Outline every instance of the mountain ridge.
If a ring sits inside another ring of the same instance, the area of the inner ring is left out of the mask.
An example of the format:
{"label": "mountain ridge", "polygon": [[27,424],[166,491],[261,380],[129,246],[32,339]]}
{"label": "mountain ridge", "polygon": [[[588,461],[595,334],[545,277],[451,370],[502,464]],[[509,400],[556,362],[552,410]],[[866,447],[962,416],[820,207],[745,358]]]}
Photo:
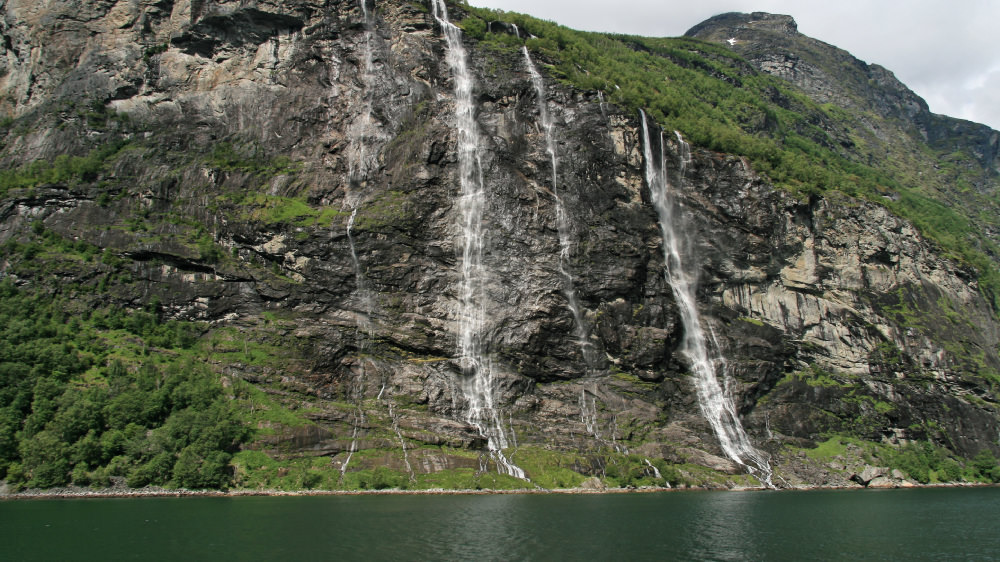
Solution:
{"label": "mountain ridge", "polygon": [[[799,74],[809,74],[811,63],[830,77],[842,77],[847,74],[832,71],[833,64],[816,64],[816,57],[809,56],[813,46],[831,52],[847,67],[857,69],[879,88],[868,91],[885,91],[888,97],[881,100],[869,97],[867,101],[884,116],[913,121],[920,129],[921,136],[933,144],[955,138],[941,130],[951,128],[976,129],[968,134],[983,138],[978,143],[977,157],[984,168],[996,171],[999,146],[997,137],[1000,133],[986,125],[967,120],[931,113],[926,102],[897,79],[891,71],[878,64],[867,64],[842,50],[798,33],[797,25],[791,16],[775,15],[759,12],[747,14],[733,12],[715,16],[689,29],[684,35],[719,42],[735,39],[734,50],[743,54],[759,69],[791,81],[808,93],[819,103],[835,102],[842,106],[852,106],[851,96],[841,93],[825,92],[810,86],[808,78]],[[767,45],[758,49],[753,45],[762,30],[786,37],[788,41],[768,41]],[[833,87],[849,83],[855,85],[855,91],[865,91],[859,84],[860,80],[817,80]],[[781,49],[789,49],[793,46],[800,47],[793,52],[781,53]],[[737,38],[742,34],[750,39]],[[800,61],[804,69],[797,68]],[[729,38],[721,40],[728,33]],[[796,42],[804,43],[805,48]]]}

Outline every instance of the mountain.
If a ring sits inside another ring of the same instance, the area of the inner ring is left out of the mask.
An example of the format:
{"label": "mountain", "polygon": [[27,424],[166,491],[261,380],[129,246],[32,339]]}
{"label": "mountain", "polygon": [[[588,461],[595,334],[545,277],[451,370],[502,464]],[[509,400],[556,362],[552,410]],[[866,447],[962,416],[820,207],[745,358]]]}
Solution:
{"label": "mountain", "polygon": [[0,217],[2,345],[0,349],[0,467],[12,488],[89,485],[279,488],[490,488],[671,485],[878,485],[997,477],[997,397],[1000,374],[996,242],[997,132],[936,114],[887,72],[799,34],[789,16],[720,15],[673,39],[582,33],[530,17],[441,2],[114,0],[41,4],[11,0],[2,8]]}

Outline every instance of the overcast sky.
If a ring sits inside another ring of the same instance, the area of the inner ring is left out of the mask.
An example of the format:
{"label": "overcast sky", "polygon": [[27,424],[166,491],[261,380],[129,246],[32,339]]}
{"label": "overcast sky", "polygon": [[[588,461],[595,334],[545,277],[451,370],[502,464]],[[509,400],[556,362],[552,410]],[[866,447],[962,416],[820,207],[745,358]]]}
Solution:
{"label": "overcast sky", "polygon": [[469,0],[471,5],[524,13],[580,30],[613,32],[662,37],[679,36],[698,23],[718,13],[760,11],[793,15],[802,33],[846,50],[865,62],[879,64],[894,72],[899,79],[927,101],[933,112],[976,121],[1000,130],[1000,48],[997,44],[997,30],[1000,25],[1000,0],[618,0],[614,2],[590,0]]}

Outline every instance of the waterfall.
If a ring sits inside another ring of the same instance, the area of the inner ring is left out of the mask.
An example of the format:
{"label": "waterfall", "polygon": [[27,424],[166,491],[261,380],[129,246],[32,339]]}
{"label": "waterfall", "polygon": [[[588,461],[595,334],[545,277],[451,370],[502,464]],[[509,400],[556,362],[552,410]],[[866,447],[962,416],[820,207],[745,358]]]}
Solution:
{"label": "waterfall", "polygon": [[526,474],[508,459],[502,451],[509,446],[495,402],[494,394],[495,380],[492,363],[485,351],[484,269],[482,262],[484,238],[482,218],[486,200],[479,143],[478,125],[475,120],[472,94],[473,84],[460,29],[448,21],[448,15],[444,0],[432,0],[433,15],[443,30],[447,45],[447,62],[452,71],[454,80],[460,183],[459,213],[460,229],[462,233],[461,279],[459,287],[460,317],[458,352],[463,378],[463,391],[469,404],[466,419],[487,441],[488,449],[500,472],[524,479]]}
{"label": "waterfall", "polygon": [[[359,0],[363,16],[365,31],[364,36],[362,81],[365,91],[363,96],[364,106],[358,117],[347,130],[352,149],[349,155],[349,180],[352,187],[362,185],[366,181],[371,167],[367,149],[368,141],[377,134],[372,124],[374,69],[374,58],[372,44],[374,23],[368,11],[367,0]],[[356,294],[361,302],[361,310],[357,322],[358,333],[357,338],[359,350],[363,350],[369,343],[374,333],[372,321],[375,304],[374,297],[361,267],[352,231],[358,211],[357,199],[351,204],[352,210],[346,229],[356,281]],[[357,382],[354,394],[356,408],[351,441],[347,457],[340,469],[343,477],[357,448],[360,429],[365,422],[365,414],[363,402],[367,376],[367,370],[362,365],[362,373]]]}
{"label": "waterfall", "polygon": [[352,149],[349,155],[349,178],[352,185],[358,185],[365,181],[369,172],[373,165],[368,154],[367,147],[369,139],[376,137],[378,133],[372,122],[372,109],[373,99],[372,86],[374,82],[374,54],[372,44],[374,33],[374,21],[367,7],[367,0],[359,0],[364,20],[365,31],[364,36],[362,81],[366,91],[363,97],[364,101],[364,106],[358,117],[348,128],[348,133]]}
{"label": "waterfall", "polygon": [[342,479],[345,474],[353,455],[357,449],[357,441],[360,423],[363,423],[364,419],[363,413],[359,407],[355,415],[354,424],[351,443],[349,448],[348,455],[340,469]]}
{"label": "waterfall", "polygon": [[[675,202],[672,197],[667,174],[664,140],[661,133],[659,157],[655,161],[645,112],[641,112],[646,176],[653,204],[658,214],[663,240],[666,279],[678,304],[684,331],[680,350],[689,362],[696,386],[699,405],[703,415],[710,424],[727,456],[744,467],[766,485],[772,487],[772,470],[766,458],[751,444],[738,416],[731,397],[724,389],[717,374],[717,367],[724,364],[724,359],[718,352],[718,344],[709,330],[712,341],[710,346],[698,312],[695,298],[697,273],[690,265],[685,269],[683,246],[687,241],[681,238],[683,232],[675,215]],[[679,177],[683,182],[686,166],[691,160],[689,146],[677,132],[677,139],[681,149]]]}
{"label": "waterfall", "polygon": [[588,369],[593,369],[597,359],[594,348],[589,340],[584,322],[582,310],[576,297],[574,281],[568,265],[571,253],[570,227],[567,213],[558,189],[558,162],[556,153],[554,124],[547,108],[544,81],[534,65],[526,46],[522,50],[537,96],[541,123],[544,130],[546,141],[546,150],[550,157],[552,170],[552,191],[555,202],[558,235],[560,243],[560,251],[558,267],[563,280],[563,291],[574,320],[574,334]]}
{"label": "waterfall", "polygon": [[375,303],[373,295],[362,269],[358,256],[352,232],[358,208],[354,205],[346,229],[356,281],[356,293],[361,302],[363,316],[359,317],[358,322],[359,331],[364,332],[366,337],[359,345],[362,349],[367,341],[374,333],[374,328],[371,320],[374,314]]}
{"label": "waterfall", "polygon": [[580,401],[581,417],[581,421],[584,425],[588,433],[593,436],[599,441],[601,441],[601,437],[598,430],[598,422],[597,415],[596,398],[592,398],[588,404],[586,389],[581,389]]}
{"label": "waterfall", "polygon": [[[349,180],[351,187],[359,186],[366,180],[371,167],[368,161],[367,144],[376,134],[372,122],[373,96],[371,91],[374,80],[374,58],[372,44],[374,23],[368,10],[367,0],[359,0],[364,19],[365,33],[363,55],[364,65],[362,80],[365,91],[363,95],[364,105],[357,119],[347,128],[351,149],[348,156],[349,162]],[[355,275],[357,296],[361,299],[363,317],[359,317],[358,324],[359,331],[365,332],[369,338],[374,334],[371,320],[374,309],[374,298],[360,264],[352,231],[357,214],[360,194],[348,191],[347,203],[353,208],[346,228]],[[359,337],[359,348],[367,342]]]}
{"label": "waterfall", "polygon": [[388,404],[388,412],[392,422],[392,426],[402,449],[404,463],[406,467],[411,482],[415,482],[415,474],[410,463],[405,439],[404,438],[399,427],[399,415],[394,410],[393,402],[391,400]]}

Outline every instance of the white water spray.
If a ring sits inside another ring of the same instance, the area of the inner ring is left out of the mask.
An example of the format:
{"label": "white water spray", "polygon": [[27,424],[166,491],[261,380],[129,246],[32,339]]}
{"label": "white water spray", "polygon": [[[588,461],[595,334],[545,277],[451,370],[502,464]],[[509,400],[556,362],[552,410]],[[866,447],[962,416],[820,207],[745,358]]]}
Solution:
{"label": "white water spray", "polygon": [[372,44],[374,36],[374,21],[367,8],[367,0],[359,0],[364,20],[365,31],[364,36],[362,81],[366,91],[363,97],[364,101],[364,106],[356,119],[348,128],[348,134],[351,145],[351,151],[349,155],[349,179],[353,185],[362,184],[367,178],[369,171],[375,166],[375,162],[368,152],[369,141],[377,136],[378,132],[374,126],[372,116],[373,96],[372,87],[375,73],[374,62],[374,53]]}
{"label": "white water spray", "polygon": [[346,229],[356,281],[356,293],[362,304],[362,313],[357,322],[359,331],[364,333],[366,337],[359,347],[364,347],[364,343],[374,335],[374,328],[372,321],[375,306],[374,297],[362,269],[357,253],[352,231],[357,213],[357,207],[353,207]]}
{"label": "white water spray", "polygon": [[[717,374],[717,368],[724,365],[724,358],[717,352],[718,346],[713,333],[711,350],[701,323],[695,299],[697,275],[695,270],[685,269],[682,232],[679,227],[668,179],[663,137],[660,135],[660,153],[658,159],[654,159],[646,114],[641,112],[642,121],[646,175],[653,204],[658,214],[662,234],[666,277],[678,305],[684,330],[681,351],[689,362],[697,390],[698,401],[703,415],[710,424],[727,456],[744,467],[768,487],[772,487],[772,470],[766,458],[751,444],[738,416],[731,397],[724,389]],[[677,139],[681,149],[679,177],[683,182],[685,169],[691,158],[688,145],[677,132]]]}
{"label": "white water spray", "polygon": [[534,65],[527,47],[522,47],[523,55],[536,92],[541,123],[545,133],[547,152],[550,156],[552,171],[552,191],[555,202],[558,235],[560,243],[559,271],[563,279],[563,291],[574,319],[574,334],[588,369],[593,369],[596,362],[596,353],[588,337],[581,308],[576,296],[574,281],[568,266],[572,247],[570,227],[566,210],[558,189],[558,161],[556,152],[554,124],[546,106],[546,97],[544,81]]}
{"label": "white water spray", "polygon": [[593,436],[599,441],[601,441],[601,437],[599,433],[598,426],[596,399],[592,396],[588,403],[587,390],[581,389],[580,401],[581,417],[581,421],[584,425],[588,433]]}
{"label": "white water spray", "polygon": [[392,426],[402,449],[403,459],[405,465],[411,482],[415,482],[415,475],[408,457],[408,451],[405,440],[399,427],[399,416],[394,410],[393,402],[389,401],[388,404],[388,412],[392,422]]}
{"label": "white water spray", "polygon": [[443,30],[447,45],[447,62],[453,74],[456,101],[455,105],[461,194],[459,200],[462,256],[459,295],[461,307],[458,346],[460,365],[464,378],[462,386],[468,405],[466,419],[487,441],[488,449],[500,472],[522,479],[526,479],[524,471],[512,463],[502,452],[509,446],[494,399],[495,381],[492,363],[486,353],[483,337],[485,329],[484,286],[485,271],[482,262],[484,238],[482,219],[486,200],[479,143],[478,125],[475,120],[472,94],[473,84],[460,29],[448,21],[448,15],[444,0],[432,0],[433,15]]}
{"label": "white water spray", "polygon": [[660,472],[656,466],[652,464],[650,460],[647,457],[644,461],[652,470],[656,479],[662,479],[662,476]]}

